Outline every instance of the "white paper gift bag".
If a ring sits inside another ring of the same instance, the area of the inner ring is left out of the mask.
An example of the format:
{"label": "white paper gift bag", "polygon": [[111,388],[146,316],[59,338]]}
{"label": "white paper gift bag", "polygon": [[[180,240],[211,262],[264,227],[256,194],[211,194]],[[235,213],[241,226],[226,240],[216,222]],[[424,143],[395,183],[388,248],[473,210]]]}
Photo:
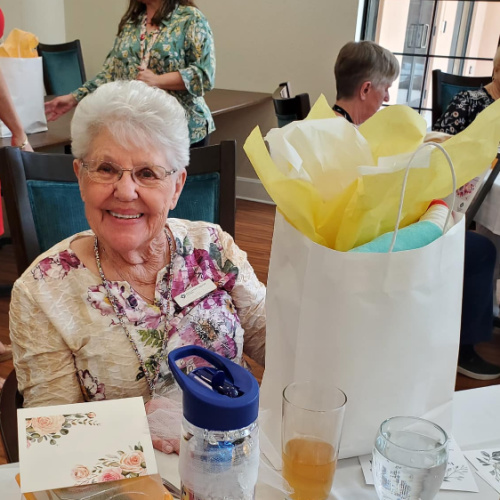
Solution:
{"label": "white paper gift bag", "polygon": [[[0,57],[0,68],[7,83],[16,111],[20,118],[26,133],[35,133],[47,130],[47,122],[44,109],[44,93],[42,57],[28,58],[22,58]],[[0,121],[0,137],[10,137],[11,133],[4,123]]]}
{"label": "white paper gift bag", "polygon": [[295,229],[278,213],[276,217],[268,280],[266,310],[267,319],[266,368],[261,389],[261,407],[268,411],[263,427],[276,449],[280,451],[281,397],[283,388],[292,381],[316,379],[328,380],[347,394],[347,405],[339,457],[343,458],[370,453],[378,427],[384,419],[397,415],[423,416],[449,429],[451,424],[451,405],[454,389],[460,332],[463,273],[465,220],[461,214],[456,216],[457,223],[441,237],[423,248],[395,253],[348,253],[335,251],[312,242]]}

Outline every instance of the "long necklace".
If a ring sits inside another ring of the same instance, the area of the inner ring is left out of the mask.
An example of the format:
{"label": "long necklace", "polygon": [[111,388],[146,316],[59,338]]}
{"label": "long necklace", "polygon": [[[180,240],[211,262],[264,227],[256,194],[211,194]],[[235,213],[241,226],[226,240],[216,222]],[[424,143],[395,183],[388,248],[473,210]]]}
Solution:
{"label": "long necklace", "polygon": [[151,33],[151,37],[146,50],[145,46],[147,34],[147,16],[145,13],[143,21],[141,25],[140,40],[140,64],[141,68],[146,69],[148,68],[152,49],[160,33],[161,29],[159,28]]}
{"label": "long necklace", "polygon": [[[168,274],[166,296],[166,309],[164,323],[162,343],[160,353],[156,355],[156,364],[153,377],[150,376],[143,359],[125,323],[126,315],[120,306],[116,297],[112,294],[109,282],[106,278],[103,271],[100,258],[97,235],[94,239],[94,250],[97,267],[108,298],[111,304],[120,324],[124,331],[140,363],[141,368],[147,381],[150,391],[151,396],[153,395],[155,386],[159,373],[162,358],[164,354],[168,338],[168,333],[171,318],[170,309],[172,285],[172,261],[174,254],[174,246],[169,231],[165,228],[165,233],[167,238],[170,256],[170,263],[166,267]],[[158,303],[160,314],[162,310],[161,303]]]}

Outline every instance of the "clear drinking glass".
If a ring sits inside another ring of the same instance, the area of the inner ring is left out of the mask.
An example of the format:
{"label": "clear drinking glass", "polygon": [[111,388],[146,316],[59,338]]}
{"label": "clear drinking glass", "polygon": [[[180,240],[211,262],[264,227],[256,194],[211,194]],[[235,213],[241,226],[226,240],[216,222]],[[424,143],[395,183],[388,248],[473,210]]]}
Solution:
{"label": "clear drinking glass", "polygon": [[346,401],[346,396],[341,390],[330,385],[309,381],[292,383],[285,388],[283,392],[282,448],[283,466],[283,476],[294,490],[290,497],[295,500],[326,500],[331,489],[336,466]]}
{"label": "clear drinking glass", "polygon": [[448,456],[448,436],[442,428],[431,422],[417,417],[393,417],[383,422],[380,427],[374,444],[372,468],[376,492],[380,500],[432,500],[439,490],[446,471]]}

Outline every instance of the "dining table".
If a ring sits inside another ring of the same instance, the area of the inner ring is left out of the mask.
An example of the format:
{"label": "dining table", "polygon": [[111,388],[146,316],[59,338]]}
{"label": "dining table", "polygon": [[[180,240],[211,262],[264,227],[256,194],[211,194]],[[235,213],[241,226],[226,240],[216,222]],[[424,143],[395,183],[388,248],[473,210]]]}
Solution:
{"label": "dining table", "polygon": [[[235,114],[243,110],[256,107],[264,103],[271,103],[272,97],[270,93],[222,89],[213,89],[205,95],[206,102],[217,124],[218,119],[225,116]],[[29,141],[35,151],[44,151],[51,148],[59,147],[63,147],[70,144],[71,140],[70,129],[71,120],[74,113],[73,109],[56,120],[47,124],[48,130],[43,132],[28,134]],[[0,138],[0,147],[10,146],[10,137]],[[46,100],[49,100],[55,96],[47,96]]]}
{"label": "dining table", "polygon": [[[500,450],[500,384],[487,387],[456,392],[453,399],[453,436],[463,451],[495,448]],[[333,486],[328,500],[378,500],[374,487],[365,484],[363,473],[357,457],[338,461]],[[479,491],[478,493],[440,490],[434,500],[499,500],[500,494],[478,475],[471,465]],[[15,463],[0,466],[0,500],[18,500],[22,498],[14,478],[19,471],[19,464]],[[170,455],[155,451],[159,474],[175,485],[180,486],[180,479],[178,469],[178,456],[174,454]],[[257,485],[255,499],[260,500],[281,500],[285,497],[282,492],[259,480]]]}

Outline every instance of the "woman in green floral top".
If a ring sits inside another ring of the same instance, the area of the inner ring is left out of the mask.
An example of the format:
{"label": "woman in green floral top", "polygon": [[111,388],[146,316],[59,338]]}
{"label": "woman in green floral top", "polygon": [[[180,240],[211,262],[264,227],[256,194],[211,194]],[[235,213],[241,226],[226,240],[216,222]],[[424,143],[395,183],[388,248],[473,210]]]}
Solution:
{"label": "woman in green floral top", "polygon": [[77,105],[83,98],[104,83],[116,80],[141,80],[149,85],[158,87],[171,93],[185,109],[187,114],[191,146],[200,146],[208,144],[208,136],[215,128],[210,111],[203,97],[205,93],[213,88],[215,76],[215,56],[212,32],[206,19],[191,0],[130,0],[129,6],[119,25],[117,37],[100,73],[70,94],[58,97],[45,105],[48,121],[55,120]]}

